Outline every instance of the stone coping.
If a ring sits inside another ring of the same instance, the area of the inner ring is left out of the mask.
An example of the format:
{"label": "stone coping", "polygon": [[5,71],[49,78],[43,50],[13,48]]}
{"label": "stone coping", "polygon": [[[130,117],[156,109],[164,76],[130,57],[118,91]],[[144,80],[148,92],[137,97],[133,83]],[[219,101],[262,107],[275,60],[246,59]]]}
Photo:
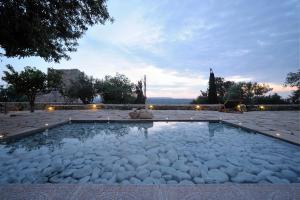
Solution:
{"label": "stone coping", "polygon": [[77,119],[75,120],[68,120],[57,123],[49,124],[48,125],[44,127],[27,129],[23,130],[23,131],[12,134],[11,134],[3,139],[8,141],[11,140],[23,138],[23,137],[39,133],[44,131],[48,129],[50,129],[63,125],[70,123],[124,123],[133,123],[154,122],[203,122],[218,123],[222,123],[238,128],[240,128],[246,131],[255,132],[259,134],[262,134],[273,138],[282,140],[289,143],[300,146],[300,145],[299,141],[294,141],[293,138],[283,137],[278,137],[278,135],[269,132],[253,129],[255,128],[250,128],[244,125],[238,124],[225,120],[215,120],[211,119],[207,120],[198,119],[194,120],[188,119],[111,119],[113,120],[107,119],[108,120],[100,119]]}
{"label": "stone coping", "polygon": [[0,193],[1,199],[10,200],[31,200],[35,199],[60,200],[65,200],[94,199],[99,200],[113,199],[134,200],[150,200],[154,199],[161,200],[194,200],[199,199],[222,200],[272,200],[274,199],[283,200],[287,199],[292,200],[296,200],[300,199],[300,184],[296,183],[290,184],[214,184],[192,185],[123,185],[119,186],[115,185],[79,184],[4,184],[0,185]]}

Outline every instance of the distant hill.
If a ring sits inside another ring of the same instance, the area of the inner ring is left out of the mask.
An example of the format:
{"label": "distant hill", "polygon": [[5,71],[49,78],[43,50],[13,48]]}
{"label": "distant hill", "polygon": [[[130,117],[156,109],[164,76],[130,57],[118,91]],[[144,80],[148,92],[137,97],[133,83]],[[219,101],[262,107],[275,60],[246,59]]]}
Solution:
{"label": "distant hill", "polygon": [[184,99],[176,98],[160,97],[149,97],[151,98],[147,98],[147,103],[150,104],[190,104],[192,101],[192,99]]}

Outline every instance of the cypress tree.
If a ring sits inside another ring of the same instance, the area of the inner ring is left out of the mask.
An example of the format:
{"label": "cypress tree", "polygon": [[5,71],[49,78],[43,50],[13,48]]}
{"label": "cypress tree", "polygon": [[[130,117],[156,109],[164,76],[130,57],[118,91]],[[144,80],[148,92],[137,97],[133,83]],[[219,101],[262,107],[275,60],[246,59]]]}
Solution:
{"label": "cypress tree", "polygon": [[218,103],[217,94],[215,80],[214,74],[211,68],[210,69],[209,85],[208,92],[208,102],[211,104],[216,104]]}

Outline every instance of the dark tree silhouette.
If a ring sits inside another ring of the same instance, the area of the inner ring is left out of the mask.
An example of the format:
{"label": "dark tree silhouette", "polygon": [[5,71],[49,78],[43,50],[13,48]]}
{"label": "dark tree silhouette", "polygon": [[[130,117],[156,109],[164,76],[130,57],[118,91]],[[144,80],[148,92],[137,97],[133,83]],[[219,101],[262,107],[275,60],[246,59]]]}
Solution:
{"label": "dark tree silhouette", "polygon": [[214,74],[211,68],[210,69],[209,85],[208,92],[208,101],[210,104],[214,104],[218,103],[217,94],[215,80]]}
{"label": "dark tree silhouette", "polygon": [[146,97],[144,96],[143,91],[143,85],[142,81],[138,81],[138,84],[134,87],[136,87],[135,93],[137,94],[137,97],[135,101],[136,104],[145,104]]}
{"label": "dark tree silhouette", "polygon": [[0,47],[4,49],[6,57],[18,57],[39,56],[48,61],[53,61],[58,62],[63,58],[69,59],[67,52],[76,51],[77,41],[85,32],[89,28],[87,27],[98,23],[103,24],[108,20],[113,21],[107,10],[106,0],[19,0],[6,0],[4,1],[0,1]]}

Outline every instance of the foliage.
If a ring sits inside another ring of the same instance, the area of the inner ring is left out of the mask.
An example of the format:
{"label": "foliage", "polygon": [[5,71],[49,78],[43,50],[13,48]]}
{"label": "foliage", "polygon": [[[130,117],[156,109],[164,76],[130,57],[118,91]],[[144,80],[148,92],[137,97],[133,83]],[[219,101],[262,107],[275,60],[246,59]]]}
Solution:
{"label": "foliage", "polygon": [[[30,104],[30,111],[34,113],[34,105],[35,99],[37,94],[41,93],[46,93],[50,91],[48,83],[52,81],[46,74],[39,70],[34,67],[33,68],[28,66],[24,68],[24,70],[19,73],[14,70],[13,66],[9,65],[7,65],[7,67],[8,71],[4,71],[4,75],[2,79],[9,84],[9,87],[13,87],[15,90],[17,94],[24,95],[26,96]],[[57,79],[55,80],[59,79],[54,75],[53,74],[52,78]],[[54,85],[56,84],[51,84],[51,89],[56,86]]]}
{"label": "foliage", "polygon": [[13,86],[10,85],[10,86],[6,88],[2,85],[0,87],[0,102],[6,102],[4,101],[11,102],[22,102],[27,101],[27,97],[26,96],[22,94],[18,94]]}
{"label": "foliage", "polygon": [[294,91],[293,90],[292,95],[289,96],[289,101],[290,99],[291,103],[298,104],[300,104],[300,90],[299,89]]}
{"label": "foliage", "polygon": [[234,83],[233,81],[225,81],[225,79],[221,77],[215,77],[215,81],[216,87],[217,95],[221,101],[224,98],[225,94],[228,90]]}
{"label": "foliage", "polygon": [[133,103],[135,99],[133,96],[133,92],[134,86],[130,81],[125,75],[119,74],[117,73],[115,77],[109,76],[105,76],[104,80],[97,81],[95,86],[97,93],[101,94],[102,99],[104,104],[105,103],[118,104]]}
{"label": "foliage", "polygon": [[271,91],[272,91],[272,87],[271,89],[267,84],[259,84],[256,82],[241,82],[242,91],[243,91],[242,99],[244,103],[249,104],[253,103],[252,101],[254,97],[261,96]]}
{"label": "foliage", "polygon": [[215,79],[214,74],[211,68],[210,70],[209,84],[208,93],[208,101],[210,104],[214,104],[218,103],[217,94]]}
{"label": "foliage", "polygon": [[274,95],[262,96],[258,96],[254,97],[253,102],[253,104],[287,104],[288,102],[288,101],[284,99],[279,95],[276,93],[272,94]]}
{"label": "foliage", "polygon": [[135,101],[136,104],[145,104],[146,98],[143,93],[143,85],[142,81],[138,81],[137,85],[135,85],[135,92],[137,95],[137,97]]}
{"label": "foliage", "polygon": [[63,86],[63,81],[62,77],[63,75],[61,71],[56,70],[52,68],[48,68],[48,72],[47,76],[48,86],[49,89],[54,90],[56,89],[61,90]]}
{"label": "foliage", "polygon": [[84,104],[88,104],[92,102],[96,94],[95,87],[94,89],[95,80],[93,77],[89,77],[83,73],[79,75],[79,77],[75,80],[73,80],[70,86],[64,89],[64,91],[63,95],[71,99],[80,99]]}
{"label": "foliage", "polygon": [[67,52],[76,51],[77,41],[85,32],[89,28],[87,27],[98,23],[103,24],[108,20],[113,21],[107,10],[106,0],[74,0],[70,1],[54,0],[8,0],[0,2],[0,45],[5,51],[5,56],[10,57],[18,57],[39,56],[48,61],[53,61],[58,62],[63,58],[69,59]]}
{"label": "foliage", "polygon": [[192,102],[190,103],[195,104],[206,104],[210,103],[208,101],[208,92],[207,92],[200,90],[201,95],[196,98],[197,99],[192,100]]}
{"label": "foliage", "polygon": [[226,93],[224,99],[225,97],[225,101],[238,101],[242,102],[243,96],[243,88],[242,90],[243,84],[241,83],[236,83],[234,84],[230,87]]}
{"label": "foliage", "polygon": [[292,87],[296,87],[300,88],[300,70],[297,70],[299,71],[294,73],[292,72],[288,73],[288,74],[286,78],[285,84],[286,86],[288,85]]}
{"label": "foliage", "polygon": [[253,100],[254,98],[258,99],[258,97],[262,96],[272,90],[268,85],[264,84],[259,84],[256,82],[237,82],[239,83],[234,83],[228,90],[226,93],[225,98],[226,101],[230,100],[233,101],[239,101],[242,103],[248,104],[252,104],[254,103]]}
{"label": "foliage", "polygon": [[298,104],[300,103],[300,70],[297,70],[299,71],[294,73],[292,72],[288,73],[287,78],[286,76],[285,86],[297,87],[295,88],[298,88],[294,91],[292,93],[289,97],[289,101],[290,99],[291,103]]}

